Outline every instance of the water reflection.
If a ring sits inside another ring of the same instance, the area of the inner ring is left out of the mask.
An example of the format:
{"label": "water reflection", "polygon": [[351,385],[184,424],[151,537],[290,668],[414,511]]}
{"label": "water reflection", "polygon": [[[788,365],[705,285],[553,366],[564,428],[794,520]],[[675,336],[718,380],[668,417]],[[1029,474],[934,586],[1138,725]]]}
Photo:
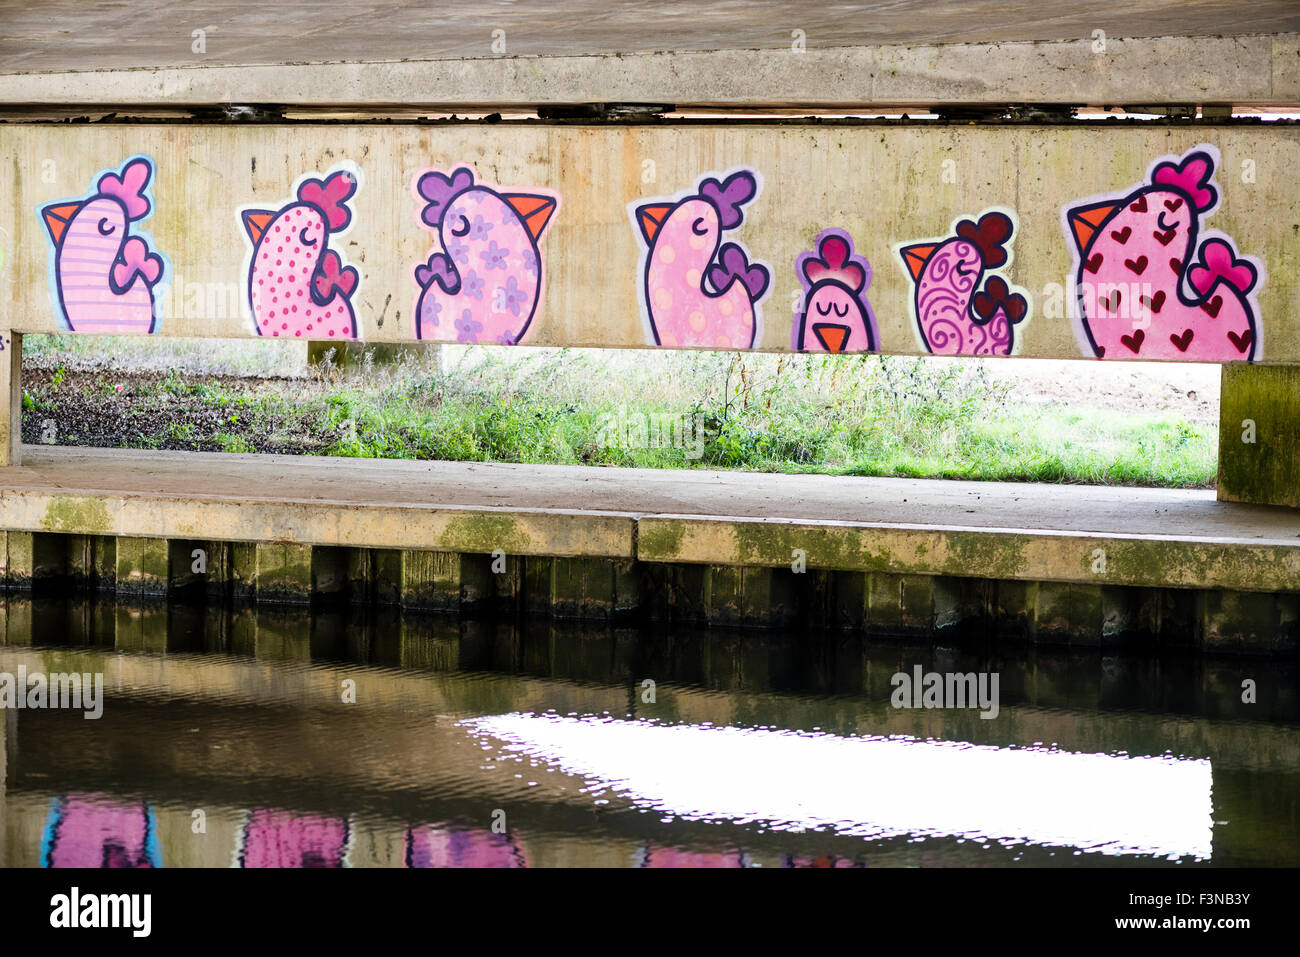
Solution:
{"label": "water reflection", "polygon": [[153,810],[147,805],[127,805],[101,796],[74,794],[52,800],[41,844],[42,867],[91,868],[154,868],[162,866]]}
{"label": "water reflection", "polygon": [[525,714],[473,719],[465,723],[477,733],[504,742],[503,753],[539,758],[588,781],[591,791],[621,793],[642,809],[690,820],[729,820],[742,825],[759,823],[779,831],[823,829],[874,840],[905,835],[993,840],[1009,847],[1024,843],[1070,847],[1103,854],[1147,854],[1204,860],[1212,855],[1211,761],[1080,753],[1038,748],[1003,748],[903,737],[848,737],[746,728],[723,728],[624,720],[596,720]]}
{"label": "water reflection", "polygon": [[429,826],[424,826],[408,830],[407,866],[415,868],[448,867],[527,867],[526,857],[522,849],[516,845],[509,834],[470,829],[451,829]]}
{"label": "water reflection", "polygon": [[247,823],[240,833],[241,838],[236,857],[239,866],[253,868],[314,868],[341,867],[346,854],[348,829],[347,821],[308,814],[295,814],[281,810],[259,809],[249,814]]}
{"label": "water reflection", "polygon": [[[539,620],[513,624],[406,617],[347,610],[292,611],[9,601],[5,609],[0,671],[97,672],[104,674],[104,717],[92,722],[71,711],[3,711],[0,859],[6,866],[481,867],[791,867],[1214,864],[1293,864],[1300,859],[1300,746],[1295,662],[1047,653],[1023,647],[969,649],[844,638],[671,629],[582,629]],[[995,721],[970,711],[890,708],[891,674],[918,666],[939,671],[998,671],[1003,702]],[[1259,705],[1241,703],[1242,677],[1258,682]]]}

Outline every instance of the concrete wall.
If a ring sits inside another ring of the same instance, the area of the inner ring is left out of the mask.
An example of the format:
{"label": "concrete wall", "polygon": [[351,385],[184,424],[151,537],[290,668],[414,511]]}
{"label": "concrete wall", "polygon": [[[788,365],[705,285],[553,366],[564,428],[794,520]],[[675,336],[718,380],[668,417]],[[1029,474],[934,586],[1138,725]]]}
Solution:
{"label": "concrete wall", "polygon": [[[372,341],[412,340],[418,287],[412,273],[440,246],[431,231],[420,226],[412,182],[421,170],[468,165],[501,193],[554,192],[560,201],[539,242],[544,280],[535,317],[523,335],[524,344],[621,347],[653,342],[640,284],[644,243],[628,207],[697,192],[705,176],[746,168],[762,178],[758,196],[742,206],[743,223],[722,235],[771,271],[755,346],[768,351],[789,350],[804,288],[794,265],[828,227],[844,229],[874,274],[866,291],[883,352],[917,354],[937,347],[920,337],[913,312],[915,285],[895,247],[952,237],[955,221],[1000,206],[1012,216],[1011,262],[980,275],[980,287],[996,274],[1028,299],[1027,317],[1015,324],[1015,354],[1073,358],[1093,353],[1065,309],[1066,278],[1077,267],[1062,219],[1063,208],[1104,193],[1119,198],[1145,181],[1155,160],[1206,144],[1219,150],[1219,208],[1200,222],[1233,238],[1237,255],[1254,258],[1260,276],[1251,297],[1259,325],[1247,352],[1234,353],[1209,318],[1183,312],[1168,320],[1177,276],[1154,265],[1143,279],[1170,285],[1170,300],[1138,358],[1162,358],[1150,349],[1159,340],[1170,351],[1163,323],[1195,322],[1199,337],[1220,336],[1214,353],[1172,353],[1171,358],[1253,358],[1269,363],[1300,362],[1300,246],[1295,240],[1300,201],[1292,176],[1300,164],[1300,130],[1294,127],[1081,125],[1066,127],[739,125],[580,126],[535,124],[455,125],[101,126],[23,125],[0,128],[8,200],[0,216],[10,294],[0,301],[0,329],[50,333],[65,327],[53,290],[50,234],[37,208],[85,200],[104,170],[121,172],[128,157],[146,154],[154,166],[152,215],[129,226],[167,259],[156,295],[159,333],[180,336],[244,337],[256,335],[247,300],[249,244],[239,209],[280,210],[294,197],[295,181],[355,164],[361,178],[348,231],[330,236],[329,244],[359,276],[351,298],[360,338]],[[436,338],[458,338],[444,321]],[[1128,357],[1117,345],[1106,358]]]}

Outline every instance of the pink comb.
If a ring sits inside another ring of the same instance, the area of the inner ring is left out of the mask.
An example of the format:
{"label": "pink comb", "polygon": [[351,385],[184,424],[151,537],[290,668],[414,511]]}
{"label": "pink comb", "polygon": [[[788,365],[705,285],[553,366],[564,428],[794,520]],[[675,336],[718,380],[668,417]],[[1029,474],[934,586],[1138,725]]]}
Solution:
{"label": "pink comb", "polygon": [[808,281],[814,284],[823,280],[834,280],[842,283],[854,292],[861,290],[866,283],[866,276],[862,267],[851,260],[853,250],[848,240],[840,235],[832,234],[825,237],[821,242],[818,252],[821,258],[809,257],[803,264],[803,271]]}
{"label": "pink comb", "polygon": [[1214,171],[1212,158],[1206,152],[1193,152],[1185,157],[1180,163],[1164,162],[1157,165],[1152,176],[1152,184],[1173,186],[1187,193],[1191,198],[1198,212],[1204,212],[1214,206],[1217,199],[1216,189],[1210,181]]}
{"label": "pink comb", "polygon": [[317,206],[325,216],[330,230],[336,232],[346,227],[350,220],[352,214],[344,202],[355,193],[357,185],[355,177],[349,171],[340,171],[327,176],[324,181],[309,179],[302,184],[297,192],[299,200]]}
{"label": "pink comb", "polygon": [[128,220],[133,221],[143,218],[149,211],[151,202],[142,194],[150,179],[152,170],[148,161],[144,159],[133,159],[124,166],[120,175],[112,173],[105,173],[98,182],[99,193],[104,196],[115,198],[122,203],[126,211]]}

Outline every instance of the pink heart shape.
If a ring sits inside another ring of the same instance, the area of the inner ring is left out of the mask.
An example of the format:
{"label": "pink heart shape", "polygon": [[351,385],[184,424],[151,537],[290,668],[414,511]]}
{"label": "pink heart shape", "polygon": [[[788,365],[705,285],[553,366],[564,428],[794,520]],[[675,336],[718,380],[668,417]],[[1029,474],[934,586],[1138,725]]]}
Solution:
{"label": "pink heart shape", "polygon": [[838,268],[833,268],[815,259],[807,262],[804,271],[810,282],[814,284],[826,277],[837,279],[844,283],[854,290],[861,289],[865,277],[862,269],[854,263],[848,263]]}
{"label": "pink heart shape", "polygon": [[1192,286],[1204,296],[1220,279],[1244,294],[1254,287],[1257,276],[1255,269],[1247,260],[1237,258],[1230,244],[1220,239],[1209,239],[1200,248],[1200,262],[1188,269],[1188,279]]}
{"label": "pink heart shape", "polygon": [[161,277],[163,265],[161,257],[150,252],[146,243],[138,237],[129,237],[123,246],[122,261],[113,266],[113,277],[117,286],[124,289],[131,284],[136,274],[143,277],[148,286],[155,285]]}
{"label": "pink heart shape", "polygon": [[124,205],[129,220],[141,219],[149,210],[149,201],[142,195],[151,175],[151,165],[145,159],[135,159],[126,164],[120,177],[113,173],[105,173],[97,183],[100,194],[118,199]]}
{"label": "pink heart shape", "polygon": [[1197,153],[1189,156],[1180,163],[1165,162],[1158,165],[1152,176],[1152,184],[1172,186],[1182,190],[1190,195],[1198,211],[1204,212],[1215,204],[1216,192],[1209,184],[1214,168],[1205,153]]}
{"label": "pink heart shape", "polygon": [[356,286],[358,275],[353,267],[342,267],[340,256],[332,250],[327,250],[321,260],[318,273],[315,278],[316,290],[322,299],[330,296],[332,290],[336,288],[340,290],[345,298],[351,295]]}

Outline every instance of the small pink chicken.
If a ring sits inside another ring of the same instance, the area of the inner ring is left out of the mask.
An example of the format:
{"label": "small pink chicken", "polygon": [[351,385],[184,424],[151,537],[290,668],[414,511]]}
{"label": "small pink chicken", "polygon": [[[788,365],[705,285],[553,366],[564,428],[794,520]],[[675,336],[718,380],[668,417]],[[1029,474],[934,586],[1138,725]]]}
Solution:
{"label": "small pink chicken", "polygon": [[720,181],[710,177],[702,180],[696,193],[629,207],[634,225],[647,246],[640,280],[644,312],[655,344],[671,347],[700,347],[724,349],[748,349],[755,345],[761,320],[759,304],[769,287],[770,273],[763,264],[751,263],[745,249],[733,242],[721,243],[722,231],[734,229],[743,222],[742,206],[755,198],[759,189],[756,174],[742,169]]}
{"label": "small pink chicken", "polygon": [[147,191],[154,171],[151,160],[141,156],[126,161],[120,172],[106,171],[99,177],[95,192],[79,200],[56,202],[39,210],[52,244],[53,258],[52,288],[54,299],[68,330],[109,334],[150,333],[156,330],[155,291],[166,273],[166,261],[140,236],[132,235],[132,225],[150,216],[152,204]]}
{"label": "small pink chicken", "polygon": [[1180,158],[1164,158],[1151,167],[1149,181],[1121,194],[1070,205],[1063,212],[1063,225],[1074,248],[1072,288],[1085,345],[1097,357],[1214,361],[1250,360],[1258,357],[1260,334],[1253,295],[1263,270],[1253,257],[1239,257],[1230,237],[1211,233],[1198,240],[1206,217],[1218,207],[1219,191],[1212,179],[1218,153],[1203,144]]}
{"label": "small pink chicken", "polygon": [[941,355],[1011,355],[1015,350],[1014,326],[1026,320],[1029,310],[1028,298],[1022,290],[1013,291],[1002,274],[991,274],[981,289],[980,282],[987,271],[1000,270],[1010,264],[1008,245],[1014,233],[1014,222],[1007,212],[989,209],[976,220],[958,220],[952,236],[896,247],[914,284],[913,315],[927,351]]}
{"label": "small pink chicken", "polygon": [[329,175],[323,180],[307,178],[297,190],[297,199],[276,210],[244,209],[240,217],[252,246],[248,284],[249,301],[258,335],[280,337],[356,339],[358,326],[351,300],[359,279],[355,267],[344,267],[338,254],[328,247],[329,237],[347,229],[352,217],[346,202],[357,190],[356,174],[344,169]]}
{"label": "small pink chicken", "polygon": [[852,240],[847,231],[831,228],[818,235],[818,250],[801,253],[795,260],[796,271],[805,290],[803,311],[793,329],[793,348],[799,351],[822,351],[834,353],[875,351],[878,340],[875,318],[865,294],[872,277],[870,264],[863,257],[855,256]]}
{"label": "small pink chicken", "polygon": [[472,343],[517,344],[525,337],[540,305],[543,288],[541,241],[559,204],[559,195],[542,189],[505,193],[490,185],[475,182],[474,170],[461,166],[449,174],[430,169],[417,175],[414,186],[416,197],[424,203],[420,216],[420,224],[435,231],[442,250],[431,254],[427,262],[414,267],[414,277],[420,290],[414,312],[417,338]]}

